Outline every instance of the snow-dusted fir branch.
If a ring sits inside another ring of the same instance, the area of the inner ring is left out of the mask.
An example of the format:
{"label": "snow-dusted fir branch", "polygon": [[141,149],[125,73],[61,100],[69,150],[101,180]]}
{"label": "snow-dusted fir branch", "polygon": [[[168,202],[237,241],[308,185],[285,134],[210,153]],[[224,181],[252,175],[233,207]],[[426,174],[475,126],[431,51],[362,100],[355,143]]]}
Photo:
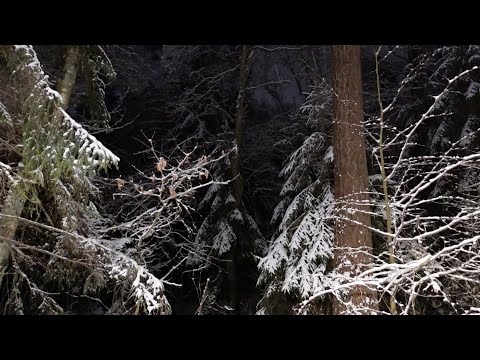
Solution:
{"label": "snow-dusted fir branch", "polygon": [[[23,223],[48,230],[60,237],[67,237],[75,239],[70,245],[75,246],[77,252],[82,253],[84,258],[93,257],[95,263],[77,261],[67,256],[62,256],[62,251],[46,251],[41,248],[29,246],[16,241],[11,244],[15,257],[25,256],[32,258],[31,254],[25,255],[25,249],[36,252],[40,251],[50,256],[49,266],[56,268],[60,263],[67,268],[69,263],[80,264],[83,269],[92,272],[85,285],[89,285],[89,279],[104,277],[104,285],[122,289],[122,298],[115,299],[117,303],[121,303],[123,307],[117,307],[114,311],[118,313],[141,314],[171,314],[170,306],[164,294],[164,288],[161,280],[157,278],[144,267],[122,252],[110,246],[108,242],[103,242],[91,237],[86,237],[28,219],[16,217]],[[100,284],[90,284],[90,286],[100,286]],[[33,281],[27,278],[32,285]],[[51,302],[55,301],[50,297]]]}
{"label": "snow-dusted fir branch", "polygon": [[291,154],[279,175],[286,180],[280,192],[281,200],[275,209],[271,223],[276,225],[277,229],[273,236],[266,256],[260,259],[258,266],[261,273],[257,283],[265,288],[263,297],[258,306],[258,314],[266,314],[291,313],[296,302],[305,299],[324,289],[324,278],[328,261],[332,258],[334,205],[335,201],[330,183],[333,157],[333,148],[328,134],[325,130],[330,120],[324,116],[328,113],[331,99],[331,90],[324,80],[316,86],[301,109],[301,113],[307,114],[302,119],[311,130],[300,147]]}
{"label": "snow-dusted fir branch", "polygon": [[[9,191],[2,208],[0,219],[2,234],[1,247],[9,250],[2,253],[2,267],[13,266],[14,283],[9,294],[18,308],[23,304],[18,288],[26,282],[31,290],[37,288],[36,281],[55,281],[56,286],[71,286],[71,282],[88,280],[83,291],[94,291],[101,286],[101,280],[93,286],[91,280],[104,277],[100,264],[108,264],[107,260],[94,250],[84,247],[77,241],[79,234],[92,233],[88,227],[81,226],[87,216],[95,213],[96,207],[88,200],[95,190],[91,180],[99,172],[117,164],[119,159],[64,111],[65,100],[59,92],[53,90],[33,47],[29,45],[1,46],[0,50],[12,75],[10,79],[21,107],[17,127],[22,135],[18,138],[7,139],[18,151],[20,161],[11,165],[12,181],[8,184]],[[43,218],[50,228],[45,228],[46,224],[35,222],[34,228],[37,235],[33,237],[22,237],[22,244],[14,237],[19,224],[31,229],[33,224],[27,224],[20,216],[23,212],[36,219]],[[30,311],[50,309],[56,313],[62,309],[53,299],[44,297],[38,308]],[[88,260],[89,266],[78,271],[72,270],[79,264],[78,257]],[[43,278],[39,280],[35,269],[42,266],[46,269]],[[74,79],[70,79],[68,94],[72,91]],[[48,231],[57,234],[49,238]],[[73,260],[65,264],[64,259]],[[51,201],[47,208],[45,201]],[[35,307],[35,301],[30,306]]]}

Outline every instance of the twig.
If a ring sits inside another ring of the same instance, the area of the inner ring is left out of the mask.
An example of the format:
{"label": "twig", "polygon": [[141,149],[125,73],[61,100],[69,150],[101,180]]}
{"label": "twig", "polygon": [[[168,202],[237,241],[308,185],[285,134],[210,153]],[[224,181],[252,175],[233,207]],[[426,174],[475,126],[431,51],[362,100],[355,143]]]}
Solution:
{"label": "twig", "polygon": [[210,278],[207,278],[207,281],[205,286],[200,304],[198,308],[195,313],[195,315],[203,315],[202,310],[205,302],[208,296],[208,291],[207,293],[209,282],[210,282]]}

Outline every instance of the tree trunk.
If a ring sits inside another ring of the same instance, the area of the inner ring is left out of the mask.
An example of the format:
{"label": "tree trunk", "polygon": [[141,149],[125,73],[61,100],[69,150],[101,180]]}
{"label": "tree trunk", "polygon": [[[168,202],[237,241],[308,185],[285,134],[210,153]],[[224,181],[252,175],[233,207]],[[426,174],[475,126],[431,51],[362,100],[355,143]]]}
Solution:
{"label": "tree trunk", "polygon": [[[337,203],[337,214],[338,218],[335,224],[335,242],[338,249],[335,255],[335,263],[339,273],[347,273],[353,276],[366,268],[371,261],[369,254],[372,250],[371,231],[367,228],[370,224],[369,206],[364,202],[368,202],[368,176],[367,163],[362,121],[364,117],[363,104],[360,46],[346,45],[333,47],[334,101],[334,170],[335,196]],[[359,309],[356,313],[369,313],[369,309],[378,309],[376,294],[363,286],[355,286],[346,293],[344,301]],[[347,308],[343,302],[335,298],[333,306],[334,315],[345,312]],[[357,252],[361,249],[367,253]]]}
{"label": "tree trunk", "polygon": [[18,226],[18,216],[20,216],[23,210],[25,201],[25,196],[22,192],[21,185],[20,183],[14,183],[10,188],[4,203],[0,217],[0,289],[7,268],[9,263],[11,242],[14,238],[16,230]]}
{"label": "tree trunk", "polygon": [[[5,271],[9,263],[11,242],[14,238],[18,224],[18,217],[21,216],[24,206],[28,189],[22,186],[21,180],[12,184],[4,203],[0,217],[0,288],[2,283]],[[80,56],[80,51],[79,46],[75,45],[67,48],[65,65],[64,66],[64,75],[58,84],[58,90],[62,98],[61,108],[66,110],[68,107],[72,91],[75,83]],[[60,116],[58,112],[56,116]],[[28,94],[23,95],[28,96]]]}
{"label": "tree trunk", "polygon": [[61,108],[66,111],[68,108],[71,96],[76,79],[80,60],[80,47],[77,45],[71,45],[67,47],[64,68],[63,77],[59,81],[57,87],[57,91],[61,94],[62,98],[62,103]]}
{"label": "tree trunk", "polygon": [[[236,150],[230,158],[231,164],[231,173],[233,180],[231,184],[232,192],[236,202],[236,208],[239,209],[242,207],[242,199],[244,186],[240,171],[241,154],[244,140],[244,103],[246,87],[248,79],[248,63],[251,53],[251,47],[247,45],[243,45],[241,49],[239,83],[239,91],[237,99],[235,123],[234,134],[236,146]],[[228,270],[230,281],[230,298],[234,312],[238,314],[240,310],[238,275],[238,270],[239,246],[242,240],[237,233],[237,242],[232,246],[231,255],[231,262]]]}

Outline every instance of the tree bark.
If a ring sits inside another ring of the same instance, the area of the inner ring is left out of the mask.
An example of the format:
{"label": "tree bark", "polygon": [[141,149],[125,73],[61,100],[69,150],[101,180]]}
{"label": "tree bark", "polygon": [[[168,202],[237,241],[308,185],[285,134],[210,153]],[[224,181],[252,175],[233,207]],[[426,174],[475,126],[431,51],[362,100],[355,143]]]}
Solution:
{"label": "tree bark", "polygon": [[80,59],[80,47],[77,45],[69,45],[66,50],[66,55],[64,67],[63,77],[59,81],[57,87],[57,91],[61,94],[62,98],[62,103],[61,108],[66,111],[69,105],[71,96],[76,80]]}
{"label": "tree bark", "polygon": [[[337,249],[335,256],[335,263],[339,272],[353,276],[365,269],[371,261],[372,244],[371,231],[367,228],[370,224],[370,219],[368,201],[368,174],[364,135],[362,122],[364,117],[360,47],[351,45],[333,47],[334,99],[334,170],[334,187],[337,204],[336,211],[338,218],[335,224],[335,241]],[[346,293],[344,301],[359,309],[356,313],[369,313],[378,308],[376,294],[363,286],[355,286]],[[334,299],[333,308],[333,314],[343,313],[348,309],[342,300]],[[367,253],[357,252],[361,249]]]}
{"label": "tree bark", "polygon": [[[248,64],[251,53],[251,47],[247,45],[242,45],[240,59],[239,90],[237,100],[234,134],[235,140],[236,150],[232,155],[230,159],[231,163],[231,175],[233,180],[231,184],[232,193],[235,199],[237,209],[242,208],[242,201],[244,186],[240,170],[241,156],[244,139],[244,119],[245,95],[248,78]],[[242,241],[238,234],[236,243],[232,245],[231,256],[231,261],[229,267],[230,298],[234,312],[238,314],[240,311],[239,288],[238,279],[238,271],[239,245]]]}

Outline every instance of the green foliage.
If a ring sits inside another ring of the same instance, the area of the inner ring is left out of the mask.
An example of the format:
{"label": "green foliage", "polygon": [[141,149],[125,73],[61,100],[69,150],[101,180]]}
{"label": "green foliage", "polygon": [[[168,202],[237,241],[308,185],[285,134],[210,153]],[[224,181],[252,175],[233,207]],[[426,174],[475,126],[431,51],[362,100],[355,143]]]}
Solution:
{"label": "green foliage", "polygon": [[[0,51],[5,57],[12,75],[11,81],[18,93],[18,101],[23,104],[18,118],[24,120],[19,126],[22,134],[17,144],[12,144],[21,154],[21,161],[15,166],[9,167],[13,176],[10,186],[15,189],[15,196],[23,198],[22,202],[27,203],[25,216],[33,220],[57,226],[68,233],[58,236],[41,232],[33,237],[28,235],[19,239],[24,245],[13,247],[14,254],[21,255],[18,260],[12,259],[18,278],[11,290],[9,299],[11,306],[6,308],[15,313],[23,313],[21,302],[25,303],[28,293],[33,301],[28,306],[36,309],[40,313],[62,313],[62,308],[52,298],[41,291],[34,282],[40,283],[57,291],[69,291],[74,294],[91,293],[107,284],[102,279],[108,271],[99,266],[97,252],[93,246],[85,247],[79,246],[76,233],[91,231],[81,219],[92,212],[92,203],[88,200],[95,189],[90,180],[94,176],[118,163],[119,159],[61,108],[61,96],[52,89],[32,46],[1,46]],[[40,255],[46,251],[52,255],[46,266],[47,270],[41,277],[37,267],[47,259],[36,256],[25,256],[23,249],[36,249],[39,245]],[[101,69],[108,69],[108,63],[103,59],[101,50],[94,50],[98,52],[97,59]],[[0,108],[3,120],[11,120],[8,110],[2,104]],[[79,284],[85,284],[83,289],[78,288]],[[104,103],[102,97],[97,101]],[[46,246],[40,245],[43,240]]]}

